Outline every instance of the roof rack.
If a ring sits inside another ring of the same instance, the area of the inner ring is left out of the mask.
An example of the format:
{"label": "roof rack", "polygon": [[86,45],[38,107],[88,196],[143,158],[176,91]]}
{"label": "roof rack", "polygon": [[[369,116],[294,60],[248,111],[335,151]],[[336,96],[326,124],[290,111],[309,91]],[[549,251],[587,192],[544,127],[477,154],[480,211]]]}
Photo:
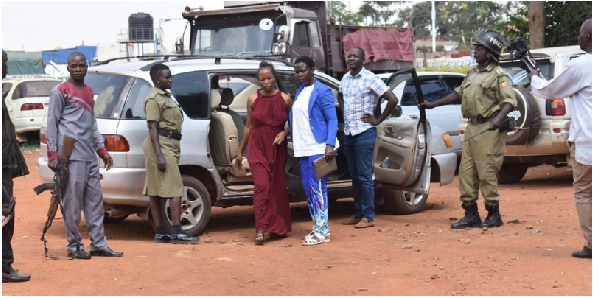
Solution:
{"label": "roof rack", "polygon": [[269,61],[278,62],[285,64],[286,66],[293,67],[292,63],[284,59],[277,58],[268,56],[253,56],[235,57],[231,56],[211,55],[170,55],[153,55],[131,56],[111,58],[106,60],[102,61],[91,62],[90,66],[96,66],[108,64],[114,61],[129,59],[138,59],[150,61],[154,61],[142,69],[149,69],[153,65],[164,62],[169,61],[174,61],[194,59],[203,59],[201,58],[210,59],[212,58],[216,60],[227,59],[261,60]]}

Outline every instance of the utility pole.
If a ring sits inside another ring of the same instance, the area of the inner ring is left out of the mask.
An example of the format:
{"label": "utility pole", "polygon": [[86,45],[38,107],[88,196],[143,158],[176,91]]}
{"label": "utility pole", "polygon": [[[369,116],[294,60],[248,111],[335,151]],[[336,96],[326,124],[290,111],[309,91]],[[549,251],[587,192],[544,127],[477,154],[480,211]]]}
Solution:
{"label": "utility pole", "polygon": [[436,28],[435,23],[436,19],[435,6],[435,1],[431,1],[431,12],[432,28],[431,32],[432,42],[432,53],[435,53],[436,51]]}

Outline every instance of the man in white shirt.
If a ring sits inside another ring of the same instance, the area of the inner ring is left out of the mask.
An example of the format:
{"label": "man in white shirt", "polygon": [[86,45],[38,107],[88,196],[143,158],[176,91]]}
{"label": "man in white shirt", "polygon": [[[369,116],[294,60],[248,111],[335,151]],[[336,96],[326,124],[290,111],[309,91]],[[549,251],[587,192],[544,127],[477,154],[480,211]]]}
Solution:
{"label": "man in white shirt", "polygon": [[578,39],[581,49],[587,53],[572,60],[563,72],[550,82],[538,77],[539,71],[535,70],[529,74],[533,93],[536,96],[548,99],[570,97],[571,109],[571,120],[568,143],[573,159],[574,193],[576,207],[581,227],[586,243],[582,250],[571,253],[573,257],[584,258],[592,258],[592,19],[588,19],[581,26]]}

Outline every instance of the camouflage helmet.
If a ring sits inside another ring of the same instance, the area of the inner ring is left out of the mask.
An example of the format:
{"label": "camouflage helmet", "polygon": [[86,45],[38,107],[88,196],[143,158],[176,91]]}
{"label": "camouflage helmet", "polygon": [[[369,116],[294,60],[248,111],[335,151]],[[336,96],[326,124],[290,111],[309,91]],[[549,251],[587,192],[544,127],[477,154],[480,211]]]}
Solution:
{"label": "camouflage helmet", "polygon": [[471,43],[474,45],[483,45],[486,49],[497,57],[499,57],[501,54],[503,46],[503,42],[502,38],[499,33],[492,30],[482,30],[476,37],[474,42]]}

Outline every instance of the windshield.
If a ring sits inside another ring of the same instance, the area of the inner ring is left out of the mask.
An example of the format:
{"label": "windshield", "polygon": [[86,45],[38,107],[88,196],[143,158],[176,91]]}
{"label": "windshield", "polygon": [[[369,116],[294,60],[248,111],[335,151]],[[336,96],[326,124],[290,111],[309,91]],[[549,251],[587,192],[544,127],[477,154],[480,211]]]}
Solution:
{"label": "windshield", "polygon": [[211,27],[210,26],[201,27],[196,34],[196,39],[193,52],[200,55],[223,56],[264,55],[270,55],[273,43],[274,32],[278,30],[281,25],[277,25],[273,28],[266,30],[261,29],[259,25],[260,20],[256,20],[249,23],[241,24],[237,23]]}
{"label": "windshield", "polygon": [[48,97],[54,87],[58,85],[61,81],[27,81],[29,82],[24,82],[19,85],[20,91],[20,98],[44,97]]}

